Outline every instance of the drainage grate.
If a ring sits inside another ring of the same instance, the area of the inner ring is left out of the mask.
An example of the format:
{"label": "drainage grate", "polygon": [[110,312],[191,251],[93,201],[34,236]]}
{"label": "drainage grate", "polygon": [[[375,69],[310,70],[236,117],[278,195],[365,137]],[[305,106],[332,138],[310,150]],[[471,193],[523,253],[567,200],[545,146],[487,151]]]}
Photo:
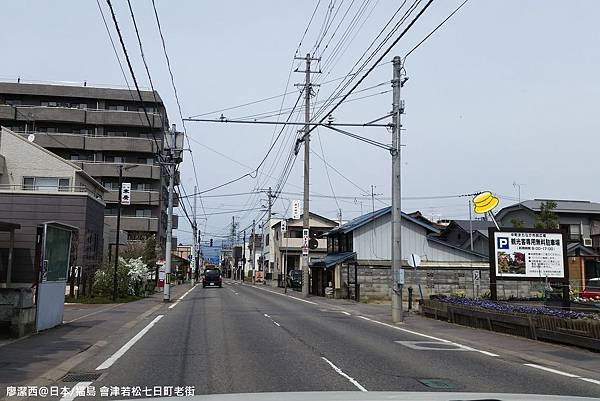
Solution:
{"label": "drainage grate", "polygon": [[69,373],[62,378],[61,381],[64,382],[78,382],[93,381],[99,378],[102,374],[103,373],[91,372],[80,372],[78,373]]}
{"label": "drainage grate", "polygon": [[450,380],[444,379],[429,379],[425,378],[423,379],[416,379],[420,382],[428,387],[438,389],[455,389],[458,387],[449,381]]}

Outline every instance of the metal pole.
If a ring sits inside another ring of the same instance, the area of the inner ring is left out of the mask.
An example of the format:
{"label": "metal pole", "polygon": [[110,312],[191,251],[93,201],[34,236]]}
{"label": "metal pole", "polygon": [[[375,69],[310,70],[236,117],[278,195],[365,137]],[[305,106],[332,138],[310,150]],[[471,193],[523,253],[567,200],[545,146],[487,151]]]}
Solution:
{"label": "metal pole", "polygon": [[243,283],[244,279],[245,272],[246,254],[246,233],[244,229],[243,234],[243,239],[242,258],[242,267],[241,276],[240,278]]}
{"label": "metal pole", "polygon": [[402,258],[401,225],[401,157],[400,153],[401,147],[401,116],[402,112],[400,91],[401,93],[401,71],[402,65],[401,58],[397,56],[393,60],[393,78],[392,82],[393,94],[393,108],[392,115],[393,119],[392,154],[392,234],[391,264],[393,288],[392,289],[392,320],[394,323],[403,321],[402,286],[398,281]]}
{"label": "metal pole", "polygon": [[117,203],[118,203],[117,210],[117,220],[116,233],[115,256],[114,262],[113,283],[113,293],[112,300],[115,301],[117,297],[117,276],[118,264],[119,252],[120,234],[121,212],[122,183],[123,165],[119,165],[119,178],[118,182],[119,186],[119,191]]}
{"label": "metal pole", "polygon": [[196,284],[195,283],[196,257],[196,250],[198,245],[196,240],[197,238],[197,222],[196,218],[197,208],[197,186],[194,186],[193,212],[194,219],[193,222],[193,248],[192,252],[193,252],[192,258],[191,269],[192,270],[191,279],[192,285]]}
{"label": "metal pole", "polygon": [[[303,195],[303,229],[308,230],[310,239],[310,212],[309,205],[310,151],[310,138],[309,134],[310,128],[310,98],[311,90],[310,77],[311,59],[310,54],[306,54],[306,58],[305,85],[304,89],[305,93],[305,107],[304,148],[304,172]],[[309,265],[309,259],[308,248],[303,249],[302,278],[302,296],[307,298],[309,291]]]}
{"label": "metal pole", "polygon": [[[267,230],[267,235],[268,237],[270,233],[272,213],[272,191],[270,186],[268,189],[268,209]],[[263,243],[263,254],[262,252],[263,260],[263,265],[265,261],[264,256],[264,252],[265,238],[263,233],[263,239],[262,237]],[[272,273],[275,273],[270,271],[271,266],[269,261],[267,261],[267,270]],[[271,252],[269,252],[269,255],[271,255]]]}
{"label": "metal pole", "polygon": [[470,250],[473,251],[473,235],[472,216],[471,204],[471,200],[470,198],[468,203],[469,211],[469,220],[470,238]]}
{"label": "metal pole", "polygon": [[176,145],[175,137],[176,139],[176,133],[173,128],[171,132],[172,138],[171,145],[169,149],[169,162],[167,166],[169,173],[168,203],[166,236],[165,257],[165,277],[163,301],[168,302],[170,301],[170,291],[172,248],[172,225],[173,203],[175,165],[173,161],[173,155]]}
{"label": "metal pole", "polygon": [[13,260],[14,244],[15,234],[14,229],[10,229],[9,234],[9,241],[8,258],[7,263],[6,284],[7,288],[10,288],[11,283],[12,279],[12,272]]}

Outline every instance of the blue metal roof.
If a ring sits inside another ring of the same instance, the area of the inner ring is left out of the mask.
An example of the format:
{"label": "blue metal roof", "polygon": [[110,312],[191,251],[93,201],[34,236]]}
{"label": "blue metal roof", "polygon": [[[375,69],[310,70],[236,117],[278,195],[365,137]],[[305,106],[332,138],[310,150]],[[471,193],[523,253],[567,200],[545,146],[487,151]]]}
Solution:
{"label": "blue metal roof", "polygon": [[311,262],[311,267],[323,267],[328,268],[333,267],[338,264],[348,260],[356,257],[356,252],[341,252],[343,253],[328,254],[324,257]]}
{"label": "blue metal roof", "polygon": [[[389,206],[360,216],[336,228],[331,230],[324,235],[328,236],[334,234],[346,234],[353,231],[358,228],[391,212],[391,206]],[[403,212],[401,214],[402,218],[412,222],[413,223],[423,227],[427,230],[437,233],[441,230],[420,220],[414,218]]]}

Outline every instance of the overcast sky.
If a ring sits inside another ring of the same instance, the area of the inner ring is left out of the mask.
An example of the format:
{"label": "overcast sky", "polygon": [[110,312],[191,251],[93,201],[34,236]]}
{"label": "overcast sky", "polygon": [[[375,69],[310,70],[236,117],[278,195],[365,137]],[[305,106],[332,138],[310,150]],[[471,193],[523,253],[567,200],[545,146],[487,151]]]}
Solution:
{"label": "overcast sky", "polygon": [[[472,0],[447,23],[404,61],[409,80],[401,92],[406,103],[403,139],[403,197],[434,197],[490,190],[501,195],[501,207],[514,203],[518,195],[513,183],[521,184],[521,198],[600,200],[597,177],[600,89],[598,77],[600,38],[597,31],[600,9],[598,1],[538,1]],[[295,52],[302,56],[315,47],[327,17],[333,23],[318,48],[322,73],[316,75],[315,111],[340,82],[333,79],[345,76],[402,3],[389,0],[353,1],[348,0],[258,1],[156,1],[184,116],[197,115],[278,95],[288,91],[290,95],[222,112],[228,119],[274,111],[292,106],[299,95],[293,83],[303,82],[303,73],[290,73]],[[2,2],[0,17],[3,33],[1,78],[50,81],[85,81],[92,84],[125,85],[124,80],[95,0]],[[371,184],[379,197],[374,208],[389,204],[391,176],[390,153],[323,128],[312,136],[311,187],[312,193],[345,198],[312,198],[311,210],[336,220],[338,207],[346,220],[371,210]],[[198,174],[199,190],[205,190],[253,170],[263,157],[280,128],[264,125],[186,123]],[[170,121],[182,128],[150,0],[133,0],[133,6],[154,84],[167,106]],[[357,90],[382,85],[356,94],[333,115],[336,122],[365,122],[387,114],[391,108],[391,63],[377,67]],[[228,212],[261,207],[261,196],[203,197],[204,210],[209,220],[200,220],[206,239],[227,232],[233,214],[246,227],[261,211]],[[295,135],[295,128],[283,133],[256,179],[250,177],[205,195],[241,193],[276,185]],[[460,4],[459,0],[437,0],[384,60],[403,55]],[[417,210],[447,218],[468,218],[468,198],[403,200],[404,212]],[[140,84],[149,87],[126,1],[114,0],[116,14]],[[300,152],[283,192],[300,193],[302,182],[302,156]],[[196,184],[188,152],[182,167],[182,183],[189,194]],[[385,128],[352,129],[352,132],[389,143],[391,137]],[[366,9],[337,53],[334,48],[360,8]],[[283,213],[291,199],[301,199],[301,195],[285,194],[275,204],[274,211]],[[180,218],[179,240],[186,243],[191,237],[185,218]],[[117,35],[106,3],[100,2],[114,40]],[[316,11],[303,43],[298,45],[316,6]],[[221,112],[205,115],[218,118]],[[407,1],[401,15],[413,1]],[[327,170],[321,157],[331,165]],[[304,118],[294,113],[292,120]]]}

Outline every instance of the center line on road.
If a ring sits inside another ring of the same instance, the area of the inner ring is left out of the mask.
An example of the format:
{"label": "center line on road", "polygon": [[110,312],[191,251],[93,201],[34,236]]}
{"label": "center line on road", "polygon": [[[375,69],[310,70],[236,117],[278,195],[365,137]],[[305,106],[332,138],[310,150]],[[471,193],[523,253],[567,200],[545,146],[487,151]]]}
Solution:
{"label": "center line on road", "polygon": [[69,393],[60,399],[60,401],[71,401],[77,398],[77,389],[83,389],[83,392],[90,385],[92,384],[91,380],[86,382],[79,382],[74,386],[73,387]]}
{"label": "center line on road", "polygon": [[580,378],[580,376],[573,374],[565,372],[535,364],[527,363],[523,365],[546,371],[560,375],[573,378]]}
{"label": "center line on road", "polygon": [[579,379],[584,381],[600,385],[600,380],[593,379],[581,377],[579,377]]}
{"label": "center line on road", "polygon": [[137,334],[105,361],[96,368],[96,370],[101,370],[106,369],[110,367],[123,355],[138,341],[161,319],[165,315],[159,315],[155,318]]}
{"label": "center line on road", "polygon": [[368,390],[366,389],[359,383],[353,378],[349,376],[345,373],[338,367],[326,358],[325,357],[321,357],[324,361],[328,363],[336,372],[348,380],[360,390],[360,391],[367,392]]}
{"label": "center line on road", "polygon": [[345,315],[349,316],[352,314],[350,313],[345,311],[341,311],[341,313],[345,314]]}

